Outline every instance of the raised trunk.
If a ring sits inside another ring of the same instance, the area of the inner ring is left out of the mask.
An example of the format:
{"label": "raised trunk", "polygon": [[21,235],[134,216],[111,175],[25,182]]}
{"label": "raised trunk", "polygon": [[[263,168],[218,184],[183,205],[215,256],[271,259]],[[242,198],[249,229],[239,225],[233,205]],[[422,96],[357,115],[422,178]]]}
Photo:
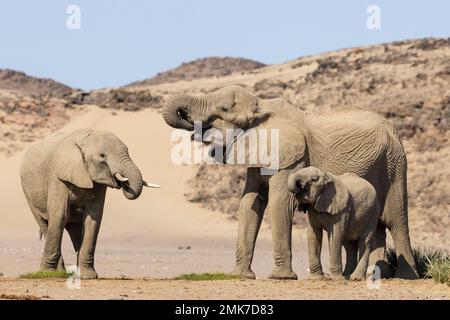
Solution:
{"label": "raised trunk", "polygon": [[187,95],[179,95],[169,100],[162,112],[164,120],[169,126],[190,131],[194,131],[194,121],[200,121],[205,124],[211,114],[210,108],[212,97],[205,97],[199,98]]}

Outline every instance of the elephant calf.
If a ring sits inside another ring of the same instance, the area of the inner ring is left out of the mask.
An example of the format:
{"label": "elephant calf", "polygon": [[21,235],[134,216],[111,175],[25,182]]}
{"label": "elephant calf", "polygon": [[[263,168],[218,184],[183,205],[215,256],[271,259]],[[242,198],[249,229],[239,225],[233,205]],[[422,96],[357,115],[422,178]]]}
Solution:
{"label": "elephant calf", "polygon": [[41,270],[64,270],[64,263],[61,254],[61,244],[64,228],[68,231],[75,250],[78,254],[78,263],[82,278],[98,278],[97,273],[94,268],[94,255],[97,238],[102,218],[105,196],[107,187],[122,189],[126,198],[133,200],[140,196],[144,185],[156,187],[143,181],[141,173],[137,166],[133,163],[129,156],[127,146],[111,132],[87,130],[77,130],[68,135],[58,134],[37,143],[26,153],[22,161],[20,171],[22,187],[31,211],[39,226],[41,235],[45,237],[45,246],[41,264]]}
{"label": "elephant calf", "polygon": [[307,209],[309,222],[308,233],[309,269],[312,277],[322,277],[323,273],[320,259],[322,240],[322,231],[326,230],[328,234],[330,255],[330,269],[333,277],[342,277],[342,264],[341,249],[343,244],[347,256],[344,276],[354,280],[360,280],[365,279],[369,257],[372,248],[372,239],[376,230],[380,209],[375,189],[369,182],[352,173],[348,173],[338,176],[324,172],[317,168],[311,166],[299,170],[288,177],[288,187],[290,192],[294,193],[302,209]]}

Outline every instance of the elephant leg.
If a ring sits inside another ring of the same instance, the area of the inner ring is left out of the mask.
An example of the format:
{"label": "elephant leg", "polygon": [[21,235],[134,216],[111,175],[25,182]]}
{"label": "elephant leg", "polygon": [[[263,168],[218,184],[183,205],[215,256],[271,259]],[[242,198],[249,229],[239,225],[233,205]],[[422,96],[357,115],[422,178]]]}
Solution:
{"label": "elephant leg", "polygon": [[401,227],[390,230],[392,237],[393,238],[397,256],[397,269],[395,275],[395,277],[403,279],[417,279],[419,278],[418,274],[416,270],[416,266],[414,258],[410,244],[409,232],[404,227]]}
{"label": "elephant leg", "polygon": [[295,200],[294,195],[287,190],[287,180],[288,172],[282,171],[270,178],[269,185],[269,193],[267,209],[271,217],[271,223],[274,258],[275,265],[269,279],[297,279],[297,275],[292,271],[292,251],[291,247],[292,241],[292,229]]}
{"label": "elephant leg", "polygon": [[330,269],[331,277],[336,278],[343,278],[342,271],[343,273],[342,266],[342,250],[343,240],[342,233],[339,229],[341,228],[335,224],[332,232],[328,232],[329,247],[330,265]]}
{"label": "elephant leg", "polygon": [[371,249],[371,240],[372,242],[371,236],[360,239],[358,242],[359,252],[359,260],[355,270],[353,272],[350,276],[351,281],[352,280],[362,280],[366,279],[367,268],[368,266],[369,256]]}
{"label": "elephant leg", "polygon": [[366,229],[364,233],[361,237],[358,242],[359,256],[359,260],[356,268],[350,276],[350,280],[365,280],[366,278],[367,270],[369,262],[370,253],[371,253],[373,249],[373,245],[375,242],[375,233],[378,223],[377,215],[373,215],[374,219],[372,219],[366,227]]}
{"label": "elephant leg", "polygon": [[366,279],[367,270],[369,262],[370,254],[373,250],[374,245],[375,241],[376,230],[379,223],[378,219],[379,211],[379,206],[374,207],[372,212],[369,213],[372,218],[366,226],[365,230],[358,241],[359,260],[355,270],[351,273],[350,278],[352,280],[362,280]]}
{"label": "elephant leg", "polygon": [[[35,219],[38,224],[40,233],[44,238],[44,241],[47,237],[48,227],[48,221],[43,218],[41,214],[42,214],[34,205],[27,200],[29,208],[30,208]],[[63,258],[61,254],[60,255],[56,268],[57,270],[61,271],[65,271],[65,267]],[[41,261],[41,269],[45,264],[45,259],[46,257],[45,252],[45,250]]]}
{"label": "elephant leg", "polygon": [[49,217],[47,231],[43,233],[45,240],[44,252],[41,264],[41,270],[56,270],[65,271],[64,262],[61,253],[61,245],[64,228],[67,222],[67,198],[63,197],[56,198],[54,199],[49,199]]}
{"label": "elephant leg", "polygon": [[344,247],[346,254],[346,262],[343,274],[345,278],[349,278],[352,273],[356,268],[358,260],[358,242],[356,241],[345,241],[344,243]]}
{"label": "elephant leg", "polygon": [[103,212],[104,201],[106,192],[106,186],[101,186],[95,200],[90,204],[87,207],[83,217],[83,225],[82,240],[79,255],[79,262],[80,274],[82,279],[94,279],[99,277],[94,267],[94,259],[96,244],[101,223]]}
{"label": "elephant leg", "polygon": [[81,247],[82,239],[82,235],[83,227],[82,223],[78,223],[74,222],[76,223],[68,223],[65,227],[71,239],[74,249],[77,254],[77,265],[79,262],[79,252]]}
{"label": "elephant leg", "polygon": [[[63,253],[60,253],[57,264],[56,269],[56,270],[64,272],[66,271],[65,266],[64,260],[62,254]],[[43,268],[42,266],[46,265],[45,264],[45,260],[47,256],[46,257],[45,250],[42,258],[41,261],[41,269],[47,269],[51,270],[54,268]],[[48,229],[46,227],[45,229],[41,229],[42,237],[43,235],[44,239],[48,239],[47,238]]]}
{"label": "elephant leg", "polygon": [[[44,249],[44,252],[41,261],[41,270],[47,270],[52,271],[56,270],[59,271],[66,272],[66,270],[64,260],[62,255],[60,251],[59,252],[59,256],[57,259],[56,266],[55,268],[55,263],[49,262],[49,256],[47,253],[46,249]],[[44,239],[46,239],[46,234],[42,234],[44,235]],[[48,248],[46,244],[45,248],[47,248]],[[61,236],[61,240],[62,242],[62,238]],[[63,233],[62,231],[61,234]]]}
{"label": "elephant leg", "polygon": [[256,168],[249,168],[247,171],[246,183],[243,194],[240,201],[239,212],[239,218],[238,236],[236,252],[236,265],[233,274],[238,275],[243,278],[251,279],[255,279],[255,274],[251,269],[251,265],[253,257],[256,240],[267,203],[267,188],[260,180],[259,174]]}
{"label": "elephant leg", "polygon": [[387,278],[391,276],[391,272],[389,263],[387,259],[386,252],[386,226],[379,220],[377,226],[374,236],[372,247],[372,251],[369,257],[369,265],[377,266],[380,270],[380,276],[383,278]]}
{"label": "elephant leg", "polygon": [[323,277],[323,271],[321,261],[321,253],[323,236],[323,232],[322,228],[314,228],[308,225],[307,231],[308,249],[309,265],[310,277],[313,278],[319,278],[319,279]]}
{"label": "elephant leg", "polygon": [[417,279],[418,277],[415,261],[411,247],[408,224],[407,201],[406,186],[406,182],[399,180],[392,185],[387,196],[382,217],[392,236],[397,256],[397,263],[398,265],[395,276],[399,278],[408,279]]}

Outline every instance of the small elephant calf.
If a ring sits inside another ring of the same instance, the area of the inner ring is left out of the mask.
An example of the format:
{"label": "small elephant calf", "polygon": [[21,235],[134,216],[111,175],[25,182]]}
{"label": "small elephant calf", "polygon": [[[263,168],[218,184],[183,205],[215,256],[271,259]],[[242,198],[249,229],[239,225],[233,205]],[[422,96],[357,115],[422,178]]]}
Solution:
{"label": "small elephant calf", "polygon": [[343,275],[353,280],[360,280],[365,279],[372,245],[372,239],[376,229],[380,212],[380,208],[375,189],[369,182],[352,173],[348,173],[338,176],[323,171],[315,167],[310,166],[302,169],[290,175],[288,179],[288,185],[289,191],[295,194],[300,208],[307,209],[310,226],[307,231],[309,258],[309,265],[311,277],[324,277],[320,258],[322,242],[322,233],[324,229],[328,233],[330,256],[330,267],[332,277],[342,277],[342,260],[341,249],[343,244],[347,256],[345,269]]}

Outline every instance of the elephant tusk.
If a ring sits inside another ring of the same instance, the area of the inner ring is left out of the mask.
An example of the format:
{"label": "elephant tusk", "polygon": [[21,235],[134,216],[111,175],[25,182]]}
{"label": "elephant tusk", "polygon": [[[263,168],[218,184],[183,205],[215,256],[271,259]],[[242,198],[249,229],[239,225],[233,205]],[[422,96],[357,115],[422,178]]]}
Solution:
{"label": "elephant tusk", "polygon": [[117,180],[121,182],[126,182],[130,179],[124,177],[119,173],[117,173],[114,175]]}
{"label": "elephant tusk", "polygon": [[147,182],[143,180],[143,186],[150,188],[160,188],[160,185],[155,184],[151,183],[147,183]]}

